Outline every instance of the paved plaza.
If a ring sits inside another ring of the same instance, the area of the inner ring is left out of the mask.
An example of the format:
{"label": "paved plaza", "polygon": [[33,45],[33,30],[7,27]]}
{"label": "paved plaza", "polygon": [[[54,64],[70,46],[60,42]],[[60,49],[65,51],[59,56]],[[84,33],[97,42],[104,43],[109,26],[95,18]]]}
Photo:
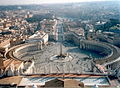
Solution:
{"label": "paved plaza", "polygon": [[[89,57],[89,52],[85,52],[81,51],[79,47],[75,45],[73,44],[75,43],[65,41],[64,38],[64,33],[63,29],[62,24],[60,21],[57,26],[57,28],[58,32],[59,30],[57,38],[58,36],[58,38],[57,42],[49,42],[48,45],[43,46],[43,48],[44,49],[33,52],[31,52],[24,56],[20,57],[20,58],[25,60],[32,59],[35,61],[35,71],[33,71],[37,74],[42,74],[59,73],[78,73],[78,74],[87,72],[91,72],[92,70],[91,63],[91,59],[86,59],[86,60],[83,58],[88,57]],[[68,55],[68,57],[67,57],[61,61],[57,59],[56,61],[56,59],[54,60],[55,57],[60,55],[61,52],[61,50],[63,55]],[[62,49],[60,45],[60,43],[62,45]]]}
{"label": "paved plaza", "polygon": [[32,59],[30,58],[34,59],[35,63],[35,72],[36,74],[40,74],[41,72],[41,74],[45,73],[43,74],[56,73],[77,73],[90,72],[91,70],[91,60],[85,60],[82,58],[89,57],[87,55],[80,53],[80,50],[77,45],[76,47],[74,44],[66,42],[63,42],[62,49],[63,52],[61,53],[65,54],[68,53],[66,54],[71,55],[69,56],[73,58],[69,60],[71,61],[61,62],[57,62],[53,60],[51,60],[49,59],[55,55],[59,55],[60,53],[60,43],[56,42],[58,43],[52,42],[48,42],[50,43],[46,46],[44,46],[42,50],[37,51],[29,53],[24,57],[21,58],[25,60],[30,59]]}

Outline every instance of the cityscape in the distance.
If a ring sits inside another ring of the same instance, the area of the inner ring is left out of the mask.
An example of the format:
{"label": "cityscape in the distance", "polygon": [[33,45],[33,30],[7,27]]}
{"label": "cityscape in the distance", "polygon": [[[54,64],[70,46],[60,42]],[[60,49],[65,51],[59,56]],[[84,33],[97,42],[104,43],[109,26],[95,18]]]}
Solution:
{"label": "cityscape in the distance", "polygon": [[3,1],[0,1],[0,62],[0,88],[120,88],[120,4],[119,0],[113,1],[115,0],[82,0],[80,1],[74,0],[68,3],[67,0],[59,1],[59,3],[54,1],[51,4],[49,0],[47,4],[46,2],[41,0],[41,4],[36,0],[25,0],[25,2],[21,1],[15,2],[16,0],[11,1],[7,0]]}

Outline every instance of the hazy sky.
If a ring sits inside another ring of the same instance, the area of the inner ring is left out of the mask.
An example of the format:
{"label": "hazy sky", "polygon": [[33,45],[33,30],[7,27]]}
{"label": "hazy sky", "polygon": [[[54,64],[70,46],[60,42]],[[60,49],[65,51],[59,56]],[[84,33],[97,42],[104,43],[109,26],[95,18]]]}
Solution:
{"label": "hazy sky", "polygon": [[[91,1],[112,1],[110,0],[0,0],[0,5],[14,5],[18,4],[16,5],[23,4],[36,4],[49,3],[62,3],[75,2],[81,2],[86,1],[84,2],[88,1],[86,2]],[[115,1],[116,1],[117,0],[115,0]]]}

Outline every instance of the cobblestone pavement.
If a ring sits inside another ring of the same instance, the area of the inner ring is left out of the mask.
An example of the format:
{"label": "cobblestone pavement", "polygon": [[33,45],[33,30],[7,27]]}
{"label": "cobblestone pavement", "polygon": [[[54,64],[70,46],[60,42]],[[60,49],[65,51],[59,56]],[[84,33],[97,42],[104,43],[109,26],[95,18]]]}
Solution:
{"label": "cobblestone pavement", "polygon": [[[29,54],[22,59],[33,58],[34,58],[35,62],[35,73],[41,74],[46,73],[46,74],[53,73],[75,73],[90,72],[91,70],[91,60],[86,60],[82,59],[85,57],[89,57],[86,55],[79,52],[81,52],[79,48],[72,43],[71,43],[64,41],[64,33],[63,29],[62,22],[59,21],[57,25],[57,26],[56,30],[60,31],[58,33],[58,38],[57,42],[49,42],[49,44],[43,47],[43,49],[36,52],[32,52],[31,56],[30,54]],[[56,61],[52,60],[49,59],[55,55],[59,55],[60,53],[60,43],[62,43],[62,54],[69,54],[73,59],[69,61],[63,62],[54,62]]]}
{"label": "cobblestone pavement", "polygon": [[58,43],[53,42],[49,42],[49,43],[46,47],[45,45],[43,49],[36,52],[32,52],[34,53],[31,55],[28,54],[28,55],[23,58],[23,59],[27,59],[33,57],[34,57],[35,63],[35,73],[41,74],[44,73],[48,74],[46,73],[78,73],[87,72],[91,71],[91,60],[84,60],[83,58],[88,56],[84,54],[81,54],[80,52],[80,48],[79,50],[78,46],[76,46],[73,44],[67,42],[63,42],[63,54],[67,53],[74,58],[70,61],[66,62],[55,62],[50,60],[50,56],[51,57],[55,55],[59,55],[60,51],[60,43],[56,42]]}

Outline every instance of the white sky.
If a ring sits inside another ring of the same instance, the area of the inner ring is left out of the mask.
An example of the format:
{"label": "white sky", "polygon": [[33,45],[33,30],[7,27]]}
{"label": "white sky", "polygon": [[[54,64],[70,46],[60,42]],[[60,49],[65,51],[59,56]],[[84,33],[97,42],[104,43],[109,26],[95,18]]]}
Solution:
{"label": "white sky", "polygon": [[[69,3],[69,2],[88,2],[88,1],[112,1],[112,0],[0,0],[0,5],[15,5],[16,3],[18,6],[19,4],[43,4],[43,3]],[[114,1],[114,0],[113,0]],[[116,1],[116,0],[115,1]]]}

